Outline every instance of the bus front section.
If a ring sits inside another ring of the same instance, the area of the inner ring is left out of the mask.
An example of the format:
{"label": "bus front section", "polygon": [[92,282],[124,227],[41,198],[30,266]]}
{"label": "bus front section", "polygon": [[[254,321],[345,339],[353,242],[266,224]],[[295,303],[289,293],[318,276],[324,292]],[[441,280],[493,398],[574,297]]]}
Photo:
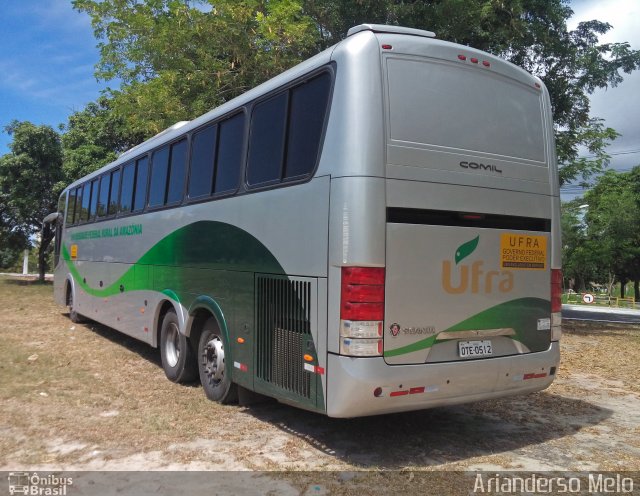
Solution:
{"label": "bus front section", "polygon": [[382,177],[343,178],[331,195],[340,194],[343,218],[333,215],[343,233],[337,248],[351,254],[362,238],[377,246],[364,251],[362,263],[345,256],[341,267],[335,267],[331,284],[340,311],[336,350],[328,355],[327,412],[330,416],[349,417],[422,409],[538,391],[551,385],[559,363],[561,271],[560,267],[559,196],[549,96],[540,81],[519,68],[484,52],[422,36],[373,31],[356,35],[377,44],[381,78],[383,132]]}

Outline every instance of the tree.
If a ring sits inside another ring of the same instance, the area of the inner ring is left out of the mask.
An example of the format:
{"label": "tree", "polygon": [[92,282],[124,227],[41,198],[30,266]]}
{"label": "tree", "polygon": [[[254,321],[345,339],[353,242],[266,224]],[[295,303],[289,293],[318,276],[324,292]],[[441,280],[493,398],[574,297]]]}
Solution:
{"label": "tree", "polygon": [[[596,186],[585,194],[584,200],[588,205],[585,219],[589,249],[596,256],[600,270],[607,275],[610,291],[615,279],[621,282],[621,296],[624,296],[624,287],[627,281],[633,280],[636,288],[640,279],[640,214],[638,196],[634,189],[634,179],[638,177],[640,171],[635,170],[633,174],[608,171],[597,179]],[[636,291],[635,297],[639,300],[640,296]]]}
{"label": "tree", "polygon": [[[567,30],[567,21],[573,13],[566,0],[417,0],[400,2],[393,0],[241,0],[73,0],[75,9],[90,14],[101,53],[95,76],[103,80],[121,79],[120,90],[112,91],[114,110],[126,119],[128,128],[149,137],[179,120],[193,118],[241,93],[344,37],[349,27],[365,22],[389,23],[436,31],[439,38],[475,47],[506,58],[543,79],[551,96],[561,183],[577,180],[587,181],[608,165],[606,146],[618,134],[590,113],[589,96],[595,89],[618,85],[623,75],[640,67],[640,51],[631,50],[628,43],[598,44],[598,37],[612,28],[609,24],[594,20],[582,23],[573,31]],[[579,157],[580,149],[586,149],[593,157]]]}
{"label": "tree", "polygon": [[[572,32],[567,29],[567,21],[573,13],[566,0],[443,0],[397,2],[393,1],[367,0],[356,2],[344,0],[306,0],[305,11],[319,23],[323,45],[331,44],[343,38],[349,26],[365,22],[383,22],[435,31],[439,38],[484,50],[507,59],[541,78],[549,91],[552,104],[561,184],[579,179],[585,181],[606,167],[609,159],[604,148],[619,135],[599,119],[590,115],[589,96],[595,89],[618,85],[623,79],[622,74],[640,68],[640,51],[631,49],[627,42],[599,44],[598,37],[612,29],[610,24],[595,20],[580,23]],[[592,155],[588,159],[578,155],[582,146]]]}
{"label": "tree", "polygon": [[587,228],[584,222],[585,211],[582,198],[563,203],[561,207],[561,224],[563,245],[562,250],[562,265],[564,278],[570,281],[573,289],[579,292],[585,291],[589,281],[599,280],[597,255],[593,251],[590,241],[587,235]]}
{"label": "tree", "polygon": [[311,19],[303,15],[301,3],[294,0],[272,0],[268,2],[256,0],[185,1],[177,0],[149,0],[141,2],[134,0],[74,0],[74,8],[90,14],[102,57],[96,68],[96,76],[103,80],[121,79],[120,89],[109,91],[115,113],[122,117],[130,130],[148,137],[181,120],[189,120],[225,102],[290,67],[309,55],[316,45],[317,34]]}
{"label": "tree", "polygon": [[0,157],[0,196],[3,200],[3,209],[2,218],[11,224],[11,233],[21,233],[25,236],[39,235],[40,239],[38,254],[40,280],[44,282],[46,251],[53,237],[52,230],[43,226],[42,221],[45,216],[55,210],[57,206],[58,186],[62,178],[62,150],[59,134],[49,126],[38,126],[26,121],[20,122],[14,121],[4,129],[9,134],[14,137],[9,146],[11,152]]}
{"label": "tree", "polygon": [[29,246],[28,236],[7,216],[6,211],[8,210],[5,206],[6,202],[2,199],[2,206],[0,206],[0,268],[5,269],[12,268],[17,262],[24,249]]}
{"label": "tree", "polygon": [[76,180],[116,159],[118,154],[142,141],[145,137],[129,130],[122,119],[112,111],[112,101],[103,96],[95,102],[91,102],[81,111],[73,113],[69,118],[66,125],[61,126],[62,136],[64,181],[65,185]]}

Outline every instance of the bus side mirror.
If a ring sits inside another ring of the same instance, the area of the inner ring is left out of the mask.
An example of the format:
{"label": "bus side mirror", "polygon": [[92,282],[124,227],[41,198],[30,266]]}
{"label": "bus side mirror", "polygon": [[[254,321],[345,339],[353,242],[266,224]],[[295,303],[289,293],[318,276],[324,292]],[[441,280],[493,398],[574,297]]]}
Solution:
{"label": "bus side mirror", "polygon": [[53,212],[46,216],[43,220],[43,224],[51,224],[56,222],[61,216],[62,215],[58,212]]}

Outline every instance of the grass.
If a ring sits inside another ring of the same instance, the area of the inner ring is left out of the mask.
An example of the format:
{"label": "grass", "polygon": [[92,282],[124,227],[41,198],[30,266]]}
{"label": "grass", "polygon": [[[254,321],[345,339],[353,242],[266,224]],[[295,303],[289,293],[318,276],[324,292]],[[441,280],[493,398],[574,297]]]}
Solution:
{"label": "grass", "polygon": [[[107,447],[123,439],[145,449],[158,449],[172,442],[183,442],[207,434],[207,415],[224,416],[227,408],[208,402],[197,388],[183,387],[166,381],[155,350],[98,324],[74,325],[53,302],[52,286],[0,279],[0,316],[3,345],[0,349],[0,399],[3,405],[0,414],[1,424],[13,426],[35,437],[46,438],[52,430],[61,438],[81,438],[83,444]],[[0,453],[7,453],[19,447],[9,436],[0,439]]]}
{"label": "grass", "polygon": [[[618,445],[613,450],[607,439],[640,439],[639,427],[620,424],[602,391],[581,386],[585,377],[597,384],[610,385],[609,396],[640,395],[638,364],[640,357],[640,332],[614,328],[594,328],[574,323],[562,340],[563,355],[558,380],[547,392],[455,407],[359,419],[331,419],[274,403],[252,407],[224,406],[208,401],[199,386],[182,386],[167,381],[160,365],[157,350],[98,324],[73,324],[53,300],[53,286],[0,279],[0,455],[0,467],[56,466],[90,468],[115,467],[126,470],[171,467],[268,470],[403,470],[394,476],[360,475],[366,483],[397,484],[397,488],[416,486],[422,479],[409,479],[406,471],[459,470],[480,465],[519,469],[536,459],[558,463],[576,463],[585,458],[603,468],[617,468],[611,454],[624,461],[631,456]],[[597,437],[594,446],[582,446],[575,436],[583,432]],[[631,457],[625,468],[640,470],[640,459]],[[335,474],[327,473],[316,479],[336,485]],[[569,455],[578,447],[580,452],[573,458]],[[91,465],[96,459],[105,465]]]}

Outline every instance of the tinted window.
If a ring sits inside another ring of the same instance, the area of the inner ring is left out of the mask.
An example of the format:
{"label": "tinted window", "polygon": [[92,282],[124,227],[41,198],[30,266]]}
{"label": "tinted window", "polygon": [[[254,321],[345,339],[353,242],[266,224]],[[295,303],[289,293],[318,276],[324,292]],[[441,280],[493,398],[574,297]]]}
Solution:
{"label": "tinted window", "polygon": [[[59,198],[58,203],[58,207],[57,211],[61,216],[64,215],[65,206],[66,198],[67,200],[67,195],[66,193],[62,193]],[[56,224],[57,224],[61,223],[57,221]]]}
{"label": "tinted window", "polygon": [[91,195],[91,186],[89,182],[86,182],[83,186],[81,210],[80,221],[87,221],[89,217],[89,210]]}
{"label": "tinted window", "polygon": [[121,189],[120,200],[120,211],[125,212],[130,212],[133,204],[133,196],[135,176],[135,162],[131,162],[124,165],[123,172]]}
{"label": "tinted window", "polygon": [[98,217],[102,217],[106,215],[109,199],[110,186],[111,182],[111,178],[110,173],[101,177],[100,182],[96,214]]}
{"label": "tinted window", "polygon": [[96,213],[98,190],[98,179],[96,179],[91,182],[91,199],[89,213],[88,215],[90,219],[94,218]]}
{"label": "tinted window", "polygon": [[241,166],[244,135],[244,114],[240,113],[220,123],[219,146],[217,160],[214,192],[217,193],[236,189],[238,185],[239,173]]}
{"label": "tinted window", "polygon": [[166,191],[166,187],[169,163],[169,147],[167,146],[161,148],[153,153],[151,177],[149,195],[149,207],[155,207],[160,206],[164,204]]}
{"label": "tinted window", "polygon": [[77,223],[81,220],[82,202],[82,194],[83,188],[84,187],[80,186],[76,188],[76,201],[75,205],[73,223]]}
{"label": "tinted window", "polygon": [[260,184],[280,179],[283,157],[283,149],[287,96],[285,92],[259,104],[254,108],[251,123],[247,180],[250,185]]}
{"label": "tinted window", "polygon": [[208,195],[211,193],[214,165],[214,154],[216,146],[217,124],[206,128],[194,134],[192,141],[191,159],[191,163],[188,194],[189,198],[196,198]]}
{"label": "tinted window", "polygon": [[119,201],[118,194],[120,179],[120,168],[111,173],[111,183],[109,195],[108,211],[108,215],[113,215],[118,211]]}
{"label": "tinted window", "polygon": [[180,202],[183,197],[186,167],[186,162],[187,140],[182,140],[171,145],[171,153],[168,190],[166,203],[173,203]]}
{"label": "tinted window", "polygon": [[136,161],[136,174],[134,196],[133,211],[139,211],[143,209],[146,202],[148,173],[148,157],[144,157]]}
{"label": "tinted window", "polygon": [[76,189],[69,191],[68,198],[68,202],[66,216],[66,225],[71,225],[73,222],[74,213],[76,197]]}
{"label": "tinted window", "polygon": [[284,177],[288,178],[304,176],[311,173],[316,164],[325,117],[330,89],[331,77],[329,73],[324,73],[307,82],[291,89],[288,131],[287,151]]}

